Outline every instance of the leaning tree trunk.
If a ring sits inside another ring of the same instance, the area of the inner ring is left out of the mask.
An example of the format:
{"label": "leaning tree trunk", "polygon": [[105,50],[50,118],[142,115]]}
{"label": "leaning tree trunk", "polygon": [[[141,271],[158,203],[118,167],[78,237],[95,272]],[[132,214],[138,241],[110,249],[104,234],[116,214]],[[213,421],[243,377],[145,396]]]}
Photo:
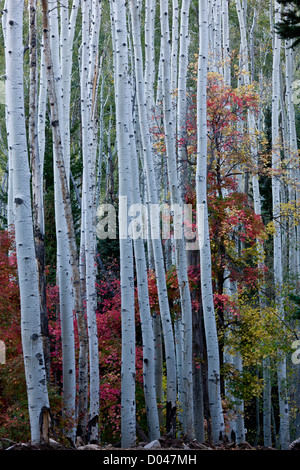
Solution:
{"label": "leaning tree trunk", "polygon": [[24,1],[7,2],[5,11],[6,31],[5,51],[6,69],[6,105],[9,118],[7,133],[11,162],[13,189],[14,211],[14,218],[18,271],[21,309],[21,332],[27,390],[32,444],[36,444],[49,439],[49,432],[50,420],[46,373],[42,341],[38,275],[35,254],[32,214],[31,209],[30,176],[26,135],[24,101],[23,78],[23,15]]}
{"label": "leaning tree trunk", "polygon": [[200,33],[198,75],[197,100],[197,116],[198,120],[197,127],[197,158],[196,181],[196,194],[200,251],[201,284],[203,311],[205,330],[208,365],[208,387],[213,443],[219,443],[224,433],[224,420],[222,410],[220,387],[220,376],[219,349],[215,316],[213,297],[211,269],[211,257],[208,218],[207,195],[207,116],[206,106],[207,84],[208,29],[208,20],[207,13],[208,7],[207,0],[199,0]]}

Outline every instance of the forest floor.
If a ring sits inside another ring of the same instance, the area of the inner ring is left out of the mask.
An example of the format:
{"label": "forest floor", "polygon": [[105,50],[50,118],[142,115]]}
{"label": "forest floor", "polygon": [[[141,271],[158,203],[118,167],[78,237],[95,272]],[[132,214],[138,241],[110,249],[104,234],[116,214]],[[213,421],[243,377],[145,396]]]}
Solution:
{"label": "forest floor", "polygon": [[32,450],[52,451],[61,450],[65,451],[96,450],[110,451],[114,452],[120,450],[129,450],[133,451],[138,450],[159,450],[163,451],[170,450],[180,451],[215,450],[221,451],[226,450],[237,451],[256,450],[260,451],[265,450],[277,450],[272,447],[257,446],[255,447],[247,442],[242,443],[237,445],[233,442],[226,442],[219,446],[214,446],[208,443],[200,443],[195,440],[191,440],[184,438],[173,438],[163,436],[157,440],[150,443],[148,442],[140,442],[134,447],[127,449],[111,445],[102,446],[94,444],[80,445],[73,447],[70,445],[61,444],[51,439],[49,444],[34,445],[29,443],[18,442],[14,442],[8,439],[0,439],[0,450],[10,450],[17,451]]}

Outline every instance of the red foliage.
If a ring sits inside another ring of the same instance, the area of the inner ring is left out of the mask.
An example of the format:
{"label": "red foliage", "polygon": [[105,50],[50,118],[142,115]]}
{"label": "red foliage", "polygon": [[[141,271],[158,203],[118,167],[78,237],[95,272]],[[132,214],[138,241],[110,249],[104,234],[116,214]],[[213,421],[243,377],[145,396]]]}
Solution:
{"label": "red foliage", "polygon": [[5,231],[0,231],[0,284],[1,288],[0,293],[0,339],[5,342],[7,356],[21,354],[22,350],[20,338],[20,315],[19,292],[17,272],[17,267],[16,254],[14,248],[14,242],[13,235]]}

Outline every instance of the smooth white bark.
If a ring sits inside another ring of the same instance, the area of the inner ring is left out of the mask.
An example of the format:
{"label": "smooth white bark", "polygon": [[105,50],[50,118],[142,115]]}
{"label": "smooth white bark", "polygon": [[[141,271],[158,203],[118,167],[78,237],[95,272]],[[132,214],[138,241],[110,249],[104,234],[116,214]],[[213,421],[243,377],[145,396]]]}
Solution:
{"label": "smooth white bark", "polygon": [[189,18],[190,0],[184,0],[182,4],[180,17],[181,19],[180,23],[179,50],[178,79],[178,90],[177,113],[177,138],[179,143],[178,150],[178,158],[181,177],[181,190],[184,194],[185,186],[187,183],[187,165],[186,161],[187,157],[186,140],[187,134],[186,130],[187,122],[187,75],[188,61],[189,39]]}
{"label": "smooth white bark", "polygon": [[207,112],[206,108],[207,84],[208,37],[208,5],[207,0],[200,0],[199,5],[199,17],[200,21],[199,44],[198,80],[197,93],[197,158],[196,181],[196,193],[200,252],[201,285],[203,310],[206,340],[208,367],[208,387],[213,443],[219,443],[225,430],[220,391],[220,374],[219,349],[215,317],[213,297],[211,269],[211,257],[208,220],[207,193]]}
{"label": "smooth white bark", "polygon": [[[280,180],[276,175],[276,171],[280,170],[281,166],[280,145],[279,120],[280,86],[280,56],[281,40],[276,33],[274,37],[273,54],[272,85],[272,168],[275,173],[272,178],[272,204],[274,225],[276,230],[273,237],[274,260],[273,269],[276,305],[282,321],[284,321],[284,316],[283,301],[281,292],[283,280],[282,247],[282,237],[280,219]],[[286,358],[279,355],[277,368],[279,400],[280,424],[280,445],[283,450],[288,448],[290,438],[289,433],[289,407],[287,399],[286,381],[287,377],[286,364]],[[275,1],[275,22],[278,22],[280,18],[280,9],[279,4]]]}
{"label": "smooth white bark", "polygon": [[48,438],[49,426],[46,426],[44,435],[42,435],[43,428],[41,424],[46,417],[49,409],[49,404],[43,348],[41,336],[40,310],[37,265],[36,264],[32,222],[30,184],[30,176],[26,135],[24,101],[23,78],[23,15],[24,1],[6,3],[6,35],[5,48],[6,70],[6,105],[9,118],[7,134],[11,160],[14,208],[14,220],[21,307],[21,325],[22,343],[28,399],[32,443],[36,444]]}
{"label": "smooth white bark", "polygon": [[[183,223],[182,226],[182,236],[174,239],[177,274],[179,287],[181,304],[182,340],[182,355],[183,391],[183,415],[184,419],[183,428],[184,432],[189,436],[193,436],[193,395],[192,372],[192,310],[188,276],[187,275],[187,261],[183,231]],[[176,150],[176,138],[175,115],[173,110],[172,97],[172,78],[170,74],[170,44],[168,20],[168,0],[161,0],[160,7],[162,46],[161,54],[162,58],[162,80],[164,121],[164,127],[166,147],[166,154],[169,184],[171,196],[171,204],[178,205],[181,209],[183,215],[183,202],[181,196],[177,171]]]}
{"label": "smooth white bark", "polygon": [[[140,225],[140,231],[133,236],[133,240],[138,292],[138,297],[143,343],[143,380],[148,427],[148,431],[149,439],[152,441],[160,437],[160,431],[159,420],[156,397],[155,372],[155,356],[154,337],[149,297],[148,284],[148,276],[147,267],[143,237],[143,221]],[[131,161],[133,190],[132,195],[133,213],[128,214],[134,216],[134,204],[138,211],[141,206],[141,202],[139,179],[139,173],[136,144],[134,137],[131,140]],[[134,134],[132,123],[130,123],[130,134]]]}
{"label": "smooth white bark", "polygon": [[114,49],[115,57],[115,75],[116,79],[115,86],[116,118],[117,144],[119,163],[119,202],[120,250],[121,298],[121,323],[122,345],[121,384],[121,447],[129,447],[135,444],[136,427],[135,376],[135,320],[134,293],[133,252],[132,241],[128,233],[127,218],[128,208],[132,201],[131,160],[130,136],[128,122],[133,120],[131,102],[131,89],[129,85],[128,52],[127,38],[126,5],[124,0],[117,3],[113,0],[111,4],[114,16],[113,22],[115,41]]}
{"label": "smooth white bark", "polygon": [[[152,243],[156,277],[161,320],[165,347],[165,355],[167,375],[167,431],[173,433],[174,419],[176,411],[176,364],[174,339],[168,298],[161,238],[153,236],[158,228],[154,225],[155,221],[150,220],[150,231]],[[142,143],[145,165],[149,202],[153,205],[158,205],[159,201],[158,196],[158,191],[155,174],[154,163],[154,153],[152,149],[149,128],[149,123],[147,117],[147,104],[145,90],[143,71],[143,60],[140,35],[139,34],[140,28],[135,28],[136,20],[133,24],[133,39],[135,66],[137,93],[137,100]],[[139,6],[135,0],[133,11]]]}
{"label": "smooth white bark", "polygon": [[99,352],[96,315],[97,302],[96,283],[96,172],[97,132],[96,109],[99,69],[98,47],[101,18],[101,4],[99,0],[90,5],[90,1],[84,0],[81,5],[82,13],[81,75],[81,113],[83,172],[82,211],[82,238],[81,242],[84,250],[84,256],[85,266],[84,271],[85,283],[84,288],[87,318],[89,342],[90,391],[89,398],[90,402],[89,409],[89,441],[98,442],[98,426],[100,389],[99,370]]}
{"label": "smooth white bark", "polygon": [[[54,164],[55,217],[57,245],[57,274],[59,289],[60,312],[63,362],[63,396],[64,398],[63,411],[67,416],[72,416],[75,422],[76,398],[76,376],[75,353],[74,320],[73,312],[74,304],[74,300],[71,279],[70,253],[68,240],[67,225],[64,215],[64,207],[60,182],[59,171],[56,164]],[[62,126],[64,121],[62,96],[60,58],[59,53],[60,49],[59,42],[58,13],[58,6],[56,1],[49,6],[49,18],[50,42],[54,81],[55,83],[55,93],[57,98],[58,114],[59,122]],[[53,145],[54,161],[57,161],[57,149],[54,142]],[[75,427],[70,431],[70,439],[75,440]],[[64,143],[62,138],[61,145],[64,152]],[[46,49],[43,54],[47,54]]]}

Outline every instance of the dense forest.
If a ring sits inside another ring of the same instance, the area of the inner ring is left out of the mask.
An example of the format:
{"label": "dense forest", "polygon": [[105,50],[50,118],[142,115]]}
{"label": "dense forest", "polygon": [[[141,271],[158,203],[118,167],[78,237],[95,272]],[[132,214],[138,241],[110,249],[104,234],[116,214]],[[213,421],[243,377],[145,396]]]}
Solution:
{"label": "dense forest", "polygon": [[0,447],[20,442],[38,445],[55,441],[69,447],[92,444],[134,449],[138,443],[177,439],[218,448],[235,449],[247,442],[251,448],[288,449],[300,436],[300,171],[298,147],[300,133],[299,2],[250,0],[1,0],[0,60]]}

